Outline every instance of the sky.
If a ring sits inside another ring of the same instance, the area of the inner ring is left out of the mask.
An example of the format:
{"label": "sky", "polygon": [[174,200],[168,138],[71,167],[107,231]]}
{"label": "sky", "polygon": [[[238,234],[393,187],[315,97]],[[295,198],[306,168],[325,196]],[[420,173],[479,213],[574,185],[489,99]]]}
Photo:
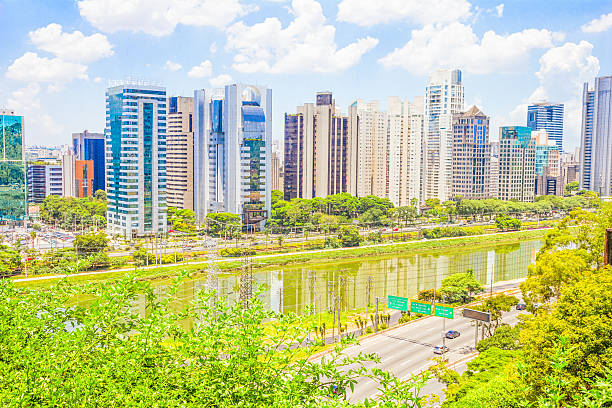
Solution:
{"label": "sky", "polygon": [[270,86],[273,93],[273,139],[282,141],[284,114],[295,112],[296,106],[313,101],[317,91],[332,91],[338,107],[345,113],[354,99],[379,100],[385,109],[388,95],[409,99],[424,94],[429,72],[442,68],[462,69],[466,109],[474,104],[491,117],[491,140],[497,140],[500,126],[526,124],[526,108],[529,103],[543,100],[565,103],[564,147],[567,152],[580,145],[581,99],[583,83],[604,75],[612,75],[612,2],[608,0],[524,0],[488,1],[466,0],[259,0],[0,0],[0,109],[9,108],[26,117],[26,144],[56,145],[69,143],[73,132],[103,132],[105,119],[105,90],[110,81],[132,78],[162,83],[170,95],[192,96],[194,89],[217,87],[230,83],[246,83]]}

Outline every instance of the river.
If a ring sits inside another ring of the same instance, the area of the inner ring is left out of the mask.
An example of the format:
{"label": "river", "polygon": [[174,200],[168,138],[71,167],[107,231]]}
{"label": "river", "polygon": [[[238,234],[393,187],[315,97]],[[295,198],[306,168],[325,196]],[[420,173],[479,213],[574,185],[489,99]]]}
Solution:
{"label": "river", "polygon": [[[350,310],[365,307],[369,302],[373,303],[376,297],[383,298],[389,295],[413,297],[421,290],[440,287],[442,279],[452,274],[472,270],[476,278],[486,286],[492,282],[524,278],[527,273],[527,267],[535,261],[535,255],[543,243],[540,239],[509,244],[500,244],[487,247],[448,249],[350,260],[340,262],[278,267],[262,270],[255,269],[252,273],[252,290],[259,286],[263,289],[261,297],[266,306],[277,312],[291,312],[302,313],[309,305],[316,310],[326,310],[332,303],[333,293],[341,293],[343,309]],[[247,279],[236,274],[218,276],[214,283],[209,281],[208,285],[216,286],[218,293],[232,302],[240,297],[241,288],[245,294],[250,290]],[[207,288],[207,277],[199,275],[182,283],[177,294],[181,301],[190,301],[198,291]],[[162,294],[168,289],[167,282],[156,282],[156,292]],[[144,302],[137,302],[137,308],[144,308]]]}

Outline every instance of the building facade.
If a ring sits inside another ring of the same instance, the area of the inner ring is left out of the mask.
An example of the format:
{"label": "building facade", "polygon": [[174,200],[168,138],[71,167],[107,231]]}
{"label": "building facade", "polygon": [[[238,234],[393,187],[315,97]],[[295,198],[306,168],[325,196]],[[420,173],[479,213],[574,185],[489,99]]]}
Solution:
{"label": "building facade", "polygon": [[582,158],[580,162],[580,188],[597,192],[605,196],[612,196],[612,76],[596,77],[594,85],[591,89],[588,83],[584,83],[582,107],[581,152]]}
{"label": "building facade", "polygon": [[564,104],[554,104],[546,102],[541,102],[528,106],[527,119],[527,127],[534,131],[545,130],[548,135],[548,139],[553,142],[557,146],[559,151],[563,151],[563,130],[564,108]]}
{"label": "building facade", "polygon": [[24,153],[25,140],[24,123],[24,117],[16,114],[11,110],[0,110],[0,134],[1,140],[0,151],[0,203],[0,222],[20,222],[25,220],[27,216],[27,210],[26,165]]}
{"label": "building facade", "polygon": [[282,160],[280,155],[278,151],[272,151],[271,162],[271,179],[272,187],[271,185],[272,190],[277,190],[282,192],[284,188],[283,184],[284,182],[284,173]]}
{"label": "building facade", "polygon": [[93,185],[87,189],[94,193],[98,190],[105,190],[105,138],[104,134],[98,133],[92,133],[85,130],[82,133],[72,133],[73,145],[73,149],[75,156],[75,160],[86,161],[93,161]]}
{"label": "building facade", "polygon": [[61,163],[54,160],[40,160],[40,161],[29,163],[27,169],[28,203],[42,203],[49,195],[63,196],[63,171]]}
{"label": "building facade", "polygon": [[532,137],[535,137],[536,144],[535,185],[535,195],[563,195],[565,184],[561,176],[561,152],[556,142],[550,139],[547,131],[543,129],[536,131],[532,131]]}
{"label": "building facade", "polygon": [[350,154],[348,120],[337,108],[331,92],[318,92],[315,104],[307,103],[297,108],[295,114],[285,114],[284,145],[284,196],[286,200],[298,197],[303,198],[324,197],[342,192],[346,192],[348,187],[348,155]]}
{"label": "building facade", "polygon": [[531,134],[531,128],[520,126],[500,127],[499,185],[498,197],[503,200],[533,201],[535,188],[535,172],[536,144],[535,139]]}
{"label": "building facade", "polygon": [[453,121],[452,175],[452,197],[460,196],[466,199],[484,199],[490,197],[489,184],[491,148],[489,141],[489,117],[474,106],[467,111],[454,116]]}
{"label": "building facade", "polygon": [[167,231],[166,188],[166,91],[164,87],[137,82],[127,81],[107,89],[106,98],[106,175],[107,197],[107,227],[110,234],[118,234],[129,238],[137,236],[148,236]]}
{"label": "building facade", "polygon": [[271,188],[270,171],[270,151],[272,143],[272,90],[254,85],[232,84],[218,90],[196,90],[194,94],[194,193],[195,197],[194,208],[198,222],[203,222],[209,212],[227,212],[241,215],[245,226],[249,228],[263,228],[270,211]]}
{"label": "building facade", "polygon": [[193,142],[193,97],[169,97],[167,107],[168,111],[167,120],[166,151],[167,195],[167,205],[175,208],[194,210],[193,169],[194,165]]}
{"label": "building facade", "polygon": [[453,115],[464,111],[464,93],[462,81],[462,71],[455,69],[443,69],[430,74],[425,96],[424,133],[424,173],[423,177],[424,199],[437,198],[441,201],[445,201],[452,197],[452,156],[453,134]]}

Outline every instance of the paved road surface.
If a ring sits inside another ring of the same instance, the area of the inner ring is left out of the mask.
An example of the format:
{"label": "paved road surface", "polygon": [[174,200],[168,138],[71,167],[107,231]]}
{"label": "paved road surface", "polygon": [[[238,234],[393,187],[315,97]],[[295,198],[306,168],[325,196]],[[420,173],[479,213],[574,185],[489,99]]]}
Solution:
{"label": "paved road surface", "polygon": [[[362,340],[360,345],[351,347],[346,350],[347,354],[353,356],[361,352],[378,354],[381,359],[380,367],[390,371],[400,378],[406,379],[412,374],[417,374],[432,364],[434,346],[442,343],[443,323],[444,318],[436,317],[430,317]],[[451,340],[447,339],[446,344],[450,349],[446,356],[451,363],[465,358],[474,353],[475,327],[471,321],[462,317],[456,311],[454,320],[446,319],[445,330],[457,330],[461,333],[460,337]],[[349,398],[353,401],[360,401],[377,393],[378,383],[365,377],[356,386],[354,391]],[[519,312],[514,309],[504,314],[503,321],[512,325],[516,324]],[[499,291],[519,286],[517,281],[510,283],[506,282],[494,287],[494,291]]]}

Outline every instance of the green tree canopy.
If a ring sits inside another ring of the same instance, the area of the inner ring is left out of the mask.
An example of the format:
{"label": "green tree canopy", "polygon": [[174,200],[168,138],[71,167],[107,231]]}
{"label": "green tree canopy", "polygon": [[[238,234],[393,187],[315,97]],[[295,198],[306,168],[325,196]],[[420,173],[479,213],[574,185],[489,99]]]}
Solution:
{"label": "green tree canopy", "polygon": [[471,270],[465,273],[456,273],[447,277],[442,280],[441,290],[447,301],[452,303],[459,302],[465,302],[470,299],[473,295],[482,291],[483,287],[481,283],[475,279]]}

